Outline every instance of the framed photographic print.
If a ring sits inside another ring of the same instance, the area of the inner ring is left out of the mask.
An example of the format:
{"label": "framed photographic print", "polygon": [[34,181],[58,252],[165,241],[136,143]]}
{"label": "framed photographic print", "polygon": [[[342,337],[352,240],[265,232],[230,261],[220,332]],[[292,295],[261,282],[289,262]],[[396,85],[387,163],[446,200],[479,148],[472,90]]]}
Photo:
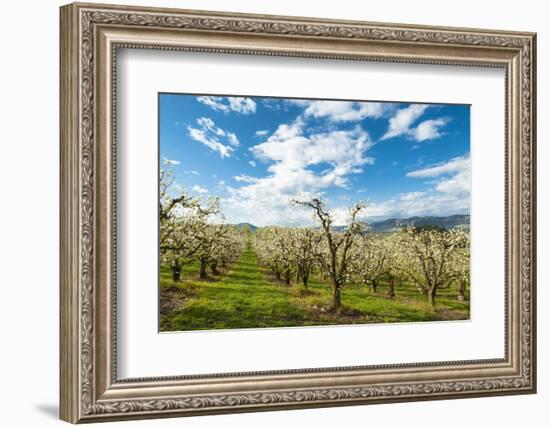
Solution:
{"label": "framed photographic print", "polygon": [[[469,105],[455,105],[159,93],[160,194],[160,331],[167,331],[404,322],[469,319],[470,138]],[[434,165],[424,165],[426,157],[440,160]]]}
{"label": "framed photographic print", "polygon": [[70,4],[61,9],[61,418],[72,423],[84,422],[527,393],[536,392],[535,277],[535,34],[527,33],[87,4]]}

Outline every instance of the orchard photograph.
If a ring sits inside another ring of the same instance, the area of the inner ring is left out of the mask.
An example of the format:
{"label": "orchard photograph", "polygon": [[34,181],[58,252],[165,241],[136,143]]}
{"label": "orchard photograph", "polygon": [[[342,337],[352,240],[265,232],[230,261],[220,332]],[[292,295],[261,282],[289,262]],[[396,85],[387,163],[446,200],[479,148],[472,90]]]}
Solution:
{"label": "orchard photograph", "polygon": [[470,105],[358,100],[307,99],[199,94],[159,93],[159,328],[160,332],[204,330],[469,320],[470,314]]}

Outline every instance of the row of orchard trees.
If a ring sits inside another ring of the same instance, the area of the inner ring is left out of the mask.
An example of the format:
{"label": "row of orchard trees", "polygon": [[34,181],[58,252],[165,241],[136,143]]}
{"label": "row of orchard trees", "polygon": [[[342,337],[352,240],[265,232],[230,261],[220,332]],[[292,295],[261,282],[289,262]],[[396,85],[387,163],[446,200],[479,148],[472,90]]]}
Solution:
{"label": "row of orchard trees", "polygon": [[224,267],[231,263],[239,256],[246,244],[247,238],[246,234],[232,225],[224,224],[218,198],[210,198],[203,200],[197,197],[192,197],[181,189],[175,196],[174,175],[170,170],[161,170],[160,177],[160,204],[159,208],[160,228],[159,246],[161,263],[171,267],[173,282],[180,282],[181,272],[184,265],[194,262],[198,263],[200,279],[207,279],[207,269],[210,268],[213,274],[217,274],[220,267]]}
{"label": "row of orchard trees", "polygon": [[257,230],[254,235],[254,245],[257,255],[262,263],[275,275],[278,280],[283,280],[288,287],[291,283],[291,281],[294,277],[303,283],[304,288],[307,290],[310,276],[314,271],[318,264],[322,237],[318,232],[312,229],[304,228],[266,227]]}
{"label": "row of orchard trees", "polygon": [[376,293],[378,283],[385,281],[388,285],[388,296],[395,297],[395,284],[405,281],[412,284],[422,293],[426,295],[429,302],[434,305],[438,290],[456,286],[459,301],[464,301],[466,288],[470,279],[470,248],[469,233],[456,229],[447,230],[433,227],[409,227],[390,234],[375,235],[369,234],[358,237],[351,263],[351,273],[360,279],[363,284],[367,285]]}
{"label": "row of orchard trees", "polygon": [[309,201],[294,201],[295,204],[311,209],[320,227],[314,229],[308,228],[267,227],[257,230],[254,239],[255,249],[262,263],[289,286],[293,277],[302,282],[307,291],[309,277],[317,272],[331,283],[333,295],[332,302],[334,307],[341,306],[341,290],[347,284],[362,284],[368,286],[376,293],[379,282],[388,283],[388,297],[394,297],[396,285],[405,281],[414,285],[434,306],[438,290],[456,286],[459,300],[464,300],[465,291],[469,282],[470,262],[470,250],[469,233],[455,229],[419,228],[410,227],[390,234],[378,234],[370,233],[367,226],[360,218],[365,205],[360,203],[349,209],[346,226],[340,232],[334,229],[333,218],[319,198]]}

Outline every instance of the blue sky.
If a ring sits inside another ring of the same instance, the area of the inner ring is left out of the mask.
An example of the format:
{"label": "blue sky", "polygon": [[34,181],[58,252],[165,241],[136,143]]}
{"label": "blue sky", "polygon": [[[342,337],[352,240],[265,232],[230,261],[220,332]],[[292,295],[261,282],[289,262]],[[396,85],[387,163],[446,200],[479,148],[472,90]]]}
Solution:
{"label": "blue sky", "polygon": [[289,203],[291,199],[321,196],[333,214],[336,224],[344,224],[348,207],[358,200],[367,202],[366,216],[368,221],[424,215],[441,216],[470,213],[470,107],[462,105],[425,104],[288,99],[281,98],[212,96],[208,95],[160,94],[160,167],[174,169],[177,184],[196,197],[220,197],[226,223],[249,222],[258,226],[273,225],[311,225],[311,213]]}

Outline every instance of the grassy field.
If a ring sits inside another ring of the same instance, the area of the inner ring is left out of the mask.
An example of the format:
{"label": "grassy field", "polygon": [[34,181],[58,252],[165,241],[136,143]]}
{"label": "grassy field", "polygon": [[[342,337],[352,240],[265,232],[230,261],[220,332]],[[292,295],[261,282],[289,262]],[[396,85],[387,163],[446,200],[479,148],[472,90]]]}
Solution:
{"label": "grassy field", "polygon": [[311,279],[307,293],[301,284],[296,283],[289,287],[273,278],[260,264],[252,248],[248,248],[233,265],[218,275],[202,281],[198,280],[198,266],[193,264],[185,265],[180,283],[176,284],[172,281],[169,268],[161,267],[160,288],[160,331],[168,331],[295,326],[366,323],[408,322],[469,319],[469,293],[466,294],[466,302],[458,303],[456,289],[439,290],[436,307],[432,307],[414,287],[403,284],[396,284],[396,295],[393,299],[385,296],[387,289],[383,283],[379,286],[376,294],[371,293],[367,287],[359,285],[347,286],[342,290],[342,308],[336,312],[330,310],[331,286],[317,277]]}

